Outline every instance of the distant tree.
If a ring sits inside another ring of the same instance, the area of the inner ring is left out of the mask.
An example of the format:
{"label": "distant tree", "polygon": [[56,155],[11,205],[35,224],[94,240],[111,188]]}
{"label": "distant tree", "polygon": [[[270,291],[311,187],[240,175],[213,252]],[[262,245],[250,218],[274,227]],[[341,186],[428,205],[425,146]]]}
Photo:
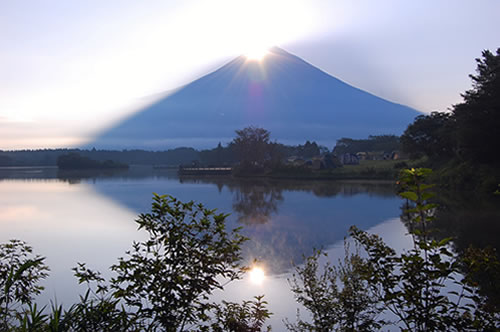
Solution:
{"label": "distant tree", "polygon": [[319,147],[320,152],[322,155],[327,154],[330,152],[329,148],[325,146],[321,145]]}
{"label": "distant tree", "polygon": [[268,165],[273,169],[279,168],[281,166],[282,162],[282,161],[288,154],[289,147],[277,142],[273,142],[269,144],[269,157],[270,159]]}
{"label": "distant tree", "polygon": [[240,130],[236,130],[237,137],[232,142],[242,165],[250,165],[248,166],[262,165],[269,156],[270,138],[270,132],[262,128],[250,126]]}
{"label": "distant tree", "polygon": [[61,169],[70,169],[74,170],[83,169],[105,169],[124,168],[128,168],[128,165],[121,163],[115,162],[111,160],[106,160],[102,162],[83,156],[78,153],[73,152],[66,154],[60,155],[57,160],[57,166]]}
{"label": "distant tree", "polygon": [[13,162],[12,158],[6,155],[0,155],[0,166],[10,166],[14,163]]}
{"label": "distant tree", "polygon": [[340,155],[346,153],[350,153],[354,154],[358,152],[387,152],[389,153],[400,149],[400,140],[398,136],[392,135],[371,135],[366,139],[362,139],[342,138],[337,141],[336,145],[333,150],[333,154]]}
{"label": "distant tree", "polygon": [[453,125],[454,120],[450,113],[438,112],[433,112],[429,115],[419,115],[412,124],[410,124],[401,137],[401,143],[403,150],[413,158],[417,158],[425,155],[432,158],[448,158],[453,155],[454,142]]}
{"label": "distant tree", "polygon": [[216,156],[216,164],[218,165],[222,164],[223,154],[223,148],[220,142],[219,142],[215,152]]}
{"label": "distant tree", "polygon": [[309,159],[310,158],[320,155],[321,153],[320,149],[316,142],[305,141],[307,142],[303,145],[301,145],[297,146],[297,155],[303,158]]}
{"label": "distant tree", "polygon": [[199,152],[200,160],[203,165],[229,165],[235,162],[235,158],[234,148],[232,144],[230,144],[225,147],[224,148],[220,142],[216,148],[212,149],[203,150]]}

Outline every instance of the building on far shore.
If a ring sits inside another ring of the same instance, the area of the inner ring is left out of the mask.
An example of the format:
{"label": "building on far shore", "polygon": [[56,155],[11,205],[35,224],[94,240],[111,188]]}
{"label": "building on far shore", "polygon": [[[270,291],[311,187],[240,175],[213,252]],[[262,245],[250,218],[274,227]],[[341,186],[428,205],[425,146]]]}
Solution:
{"label": "building on far shore", "polygon": [[340,158],[340,162],[344,165],[358,165],[360,160],[356,154],[347,153],[343,153],[345,154],[340,155],[339,160]]}

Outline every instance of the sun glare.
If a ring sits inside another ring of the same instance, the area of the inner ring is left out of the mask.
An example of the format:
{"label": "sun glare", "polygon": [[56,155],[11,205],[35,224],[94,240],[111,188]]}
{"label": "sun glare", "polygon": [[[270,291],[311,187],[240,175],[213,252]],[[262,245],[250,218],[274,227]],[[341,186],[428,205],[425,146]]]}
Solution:
{"label": "sun glare", "polygon": [[261,61],[269,52],[268,48],[256,48],[246,52],[246,54],[245,55],[248,60],[257,61]]}
{"label": "sun glare", "polygon": [[263,269],[259,267],[253,267],[250,271],[249,273],[250,281],[255,284],[259,285],[263,282],[265,278],[265,274]]}

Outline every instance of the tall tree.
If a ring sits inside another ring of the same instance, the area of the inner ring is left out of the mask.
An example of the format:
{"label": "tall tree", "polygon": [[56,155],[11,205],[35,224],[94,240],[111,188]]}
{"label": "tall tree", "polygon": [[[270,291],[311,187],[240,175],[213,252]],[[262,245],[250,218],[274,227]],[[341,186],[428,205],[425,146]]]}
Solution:
{"label": "tall tree", "polygon": [[461,157],[466,160],[484,163],[500,163],[500,156],[497,152],[500,139],[500,50],[499,47],[495,54],[488,50],[482,51],[482,58],[476,59],[477,63],[476,75],[470,75],[473,87],[461,96],[465,99],[462,103],[455,105],[453,109],[453,115],[456,120],[457,141]]}
{"label": "tall tree", "polygon": [[232,142],[237,152],[241,164],[246,165],[254,165],[263,164],[268,157],[270,145],[270,132],[262,128],[250,126],[240,130],[236,130],[237,137]]}
{"label": "tall tree", "polygon": [[472,88],[462,94],[463,102],[453,106],[452,113],[434,112],[429,115],[421,115],[409,126],[401,138],[403,149],[414,156],[427,155],[434,160],[453,157],[457,158],[462,162],[466,162],[472,165],[477,164],[500,164],[500,156],[497,152],[500,139],[500,91],[500,47],[495,54],[488,50],[482,51],[482,58],[476,59],[477,63],[476,75],[469,75],[472,80]]}

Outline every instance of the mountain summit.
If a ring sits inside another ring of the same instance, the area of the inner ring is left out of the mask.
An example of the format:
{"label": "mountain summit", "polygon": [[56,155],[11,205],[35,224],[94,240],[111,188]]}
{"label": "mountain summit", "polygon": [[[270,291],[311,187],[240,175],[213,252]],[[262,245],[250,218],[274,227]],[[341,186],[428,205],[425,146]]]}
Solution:
{"label": "mountain summit", "polygon": [[340,137],[365,138],[369,135],[388,134],[401,134],[407,126],[419,113],[414,109],[388,101],[349,85],[315,67],[301,59],[275,46],[261,61],[248,59],[244,56],[237,57],[217,70],[190,83],[131,116],[98,136],[88,145],[100,148],[138,148],[160,150],[179,146],[212,147],[219,142],[228,142],[235,136],[234,131],[250,125],[262,127],[270,131],[272,138],[284,143],[302,143],[306,140],[314,140],[330,147]]}

